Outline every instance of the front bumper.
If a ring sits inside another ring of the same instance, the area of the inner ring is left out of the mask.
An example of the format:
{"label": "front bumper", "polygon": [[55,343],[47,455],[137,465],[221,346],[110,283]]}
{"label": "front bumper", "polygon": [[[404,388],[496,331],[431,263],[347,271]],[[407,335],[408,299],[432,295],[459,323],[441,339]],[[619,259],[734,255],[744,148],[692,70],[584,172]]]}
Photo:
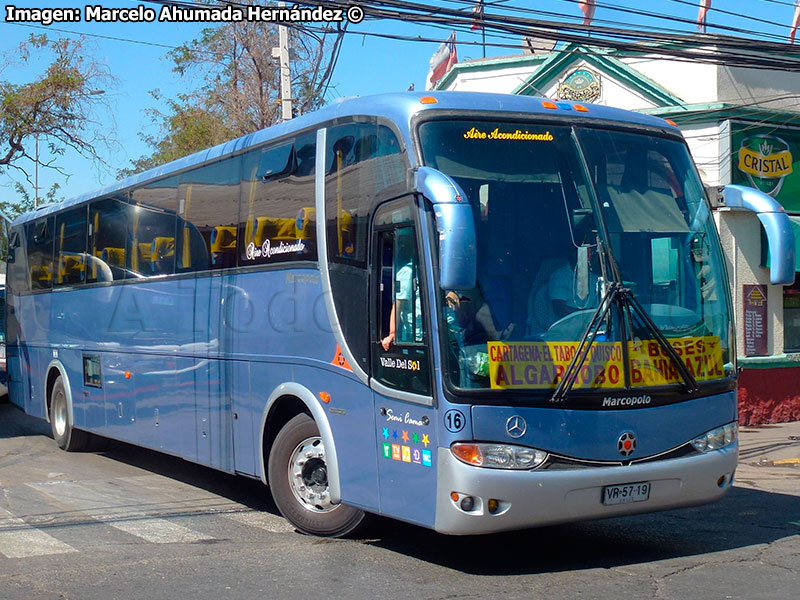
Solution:
{"label": "front bumper", "polygon": [[[454,457],[448,448],[438,448],[438,475],[435,529],[442,533],[461,535],[481,534],[575,521],[619,516],[708,503],[720,499],[732,484],[738,456],[738,443],[725,448],[701,455],[622,466],[560,470],[508,471],[474,467],[463,463]],[[645,501],[607,506],[602,503],[602,486],[648,481],[652,484],[649,499]],[[475,500],[474,508],[467,512],[451,499],[451,492],[472,496]],[[499,500],[499,510],[490,515],[487,505],[489,499]]]}

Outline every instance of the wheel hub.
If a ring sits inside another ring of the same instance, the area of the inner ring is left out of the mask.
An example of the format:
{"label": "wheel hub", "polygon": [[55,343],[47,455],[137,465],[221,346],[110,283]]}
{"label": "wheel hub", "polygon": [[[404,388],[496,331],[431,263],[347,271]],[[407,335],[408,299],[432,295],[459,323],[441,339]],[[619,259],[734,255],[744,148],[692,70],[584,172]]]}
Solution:
{"label": "wheel hub", "polygon": [[292,453],[289,463],[289,480],[292,493],[304,508],[313,512],[329,512],[337,507],[331,503],[328,481],[324,446],[320,437],[313,437],[305,440],[299,444]]}
{"label": "wheel hub", "polygon": [[53,413],[51,417],[56,431],[59,436],[63,436],[66,431],[67,425],[66,403],[64,394],[59,389],[53,400]]}

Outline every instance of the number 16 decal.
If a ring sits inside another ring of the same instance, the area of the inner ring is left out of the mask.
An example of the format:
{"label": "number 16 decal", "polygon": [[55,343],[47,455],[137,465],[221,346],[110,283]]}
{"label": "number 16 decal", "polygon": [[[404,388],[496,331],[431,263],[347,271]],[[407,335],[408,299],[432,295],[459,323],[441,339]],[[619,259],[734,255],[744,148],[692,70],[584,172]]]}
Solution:
{"label": "number 16 decal", "polygon": [[453,409],[447,411],[444,415],[444,422],[447,430],[452,433],[456,433],[462,430],[465,425],[465,418],[462,412],[458,410]]}

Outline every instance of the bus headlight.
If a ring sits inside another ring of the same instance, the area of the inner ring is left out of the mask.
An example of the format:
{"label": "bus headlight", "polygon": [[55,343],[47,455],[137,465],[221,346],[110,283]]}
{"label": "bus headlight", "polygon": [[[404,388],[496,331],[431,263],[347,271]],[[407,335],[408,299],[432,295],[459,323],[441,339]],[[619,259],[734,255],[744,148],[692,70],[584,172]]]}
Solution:
{"label": "bus headlight", "polygon": [[475,466],[500,469],[533,469],[542,465],[548,457],[547,453],[540,450],[521,446],[502,444],[476,443],[468,443],[456,442],[451,447],[451,451],[455,457],[467,464]]}
{"label": "bus headlight", "polygon": [[724,448],[736,442],[738,435],[738,424],[734,422],[710,431],[694,439],[691,443],[697,451],[703,453]]}

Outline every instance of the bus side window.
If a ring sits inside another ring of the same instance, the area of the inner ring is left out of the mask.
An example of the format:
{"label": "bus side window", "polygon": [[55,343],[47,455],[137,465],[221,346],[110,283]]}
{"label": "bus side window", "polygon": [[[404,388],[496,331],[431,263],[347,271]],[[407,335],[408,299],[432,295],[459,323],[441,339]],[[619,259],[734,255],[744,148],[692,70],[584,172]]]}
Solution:
{"label": "bus side window", "polygon": [[393,132],[385,126],[372,122],[344,124],[333,128],[328,132],[328,146],[326,152],[326,218],[328,250],[331,260],[365,267],[367,247],[367,224],[369,210],[376,202],[398,196],[405,191],[405,155],[401,152],[399,142]]}
{"label": "bus side window", "polygon": [[353,355],[365,372],[369,368],[368,272],[367,263],[370,209],[378,202],[398,196],[405,190],[405,156],[400,150],[399,142],[390,129],[373,120],[367,122],[347,123],[333,127],[328,131],[325,164],[327,254],[333,299],[344,336]]}
{"label": "bus side window", "polygon": [[[430,368],[423,306],[419,259],[414,228],[411,224],[380,231],[376,234],[375,261],[378,271],[375,278],[377,284],[373,298],[376,304],[376,325],[374,329],[378,338],[373,345],[374,350],[373,371],[375,379],[383,384],[400,390],[422,395],[430,395]],[[401,209],[392,211],[394,217],[408,210]],[[380,217],[376,217],[376,227],[381,227]],[[401,203],[391,203],[397,207]]]}
{"label": "bus side window", "polygon": [[17,226],[11,230],[9,241],[9,246],[7,264],[7,278],[6,283],[8,288],[17,294],[28,291],[30,282],[28,274],[27,259],[27,254],[24,242],[24,230],[22,226]]}
{"label": "bus side window", "polygon": [[53,216],[29,223],[26,227],[28,256],[28,264],[30,276],[30,290],[50,289],[52,287],[54,272],[54,260],[53,253],[55,221]]}
{"label": "bus side window", "polygon": [[127,203],[127,199],[123,196],[118,198],[107,198],[91,203],[89,211],[89,242],[87,252],[89,256],[86,269],[86,283],[92,283],[126,279],[127,267],[127,237],[126,233],[130,228],[133,218],[131,205]]}
{"label": "bus side window", "polygon": [[392,268],[393,272],[394,288],[393,298],[395,317],[395,345],[420,345],[424,343],[424,335],[421,300],[419,285],[419,269],[418,258],[414,242],[414,230],[410,226],[396,229],[394,242]]}
{"label": "bus side window", "polygon": [[54,287],[80,285],[86,280],[87,252],[87,206],[83,205],[79,208],[58,214],[56,221],[56,269]]}
{"label": "bus side window", "polygon": [[237,228],[241,158],[235,157],[204,166],[179,176],[178,199],[178,224],[177,265],[176,272],[187,272],[236,267]]}
{"label": "bus side window", "polygon": [[126,250],[128,264],[133,276],[147,277],[171,274],[175,272],[176,258],[176,222],[178,177],[170,177],[152,183],[133,191],[132,197],[134,204],[132,223]]}
{"label": "bus side window", "polygon": [[[296,261],[316,261],[315,170],[316,144],[315,133],[307,133],[275,145],[250,151],[243,156],[238,230],[238,253],[240,266]],[[220,232],[224,239],[230,232]]]}

